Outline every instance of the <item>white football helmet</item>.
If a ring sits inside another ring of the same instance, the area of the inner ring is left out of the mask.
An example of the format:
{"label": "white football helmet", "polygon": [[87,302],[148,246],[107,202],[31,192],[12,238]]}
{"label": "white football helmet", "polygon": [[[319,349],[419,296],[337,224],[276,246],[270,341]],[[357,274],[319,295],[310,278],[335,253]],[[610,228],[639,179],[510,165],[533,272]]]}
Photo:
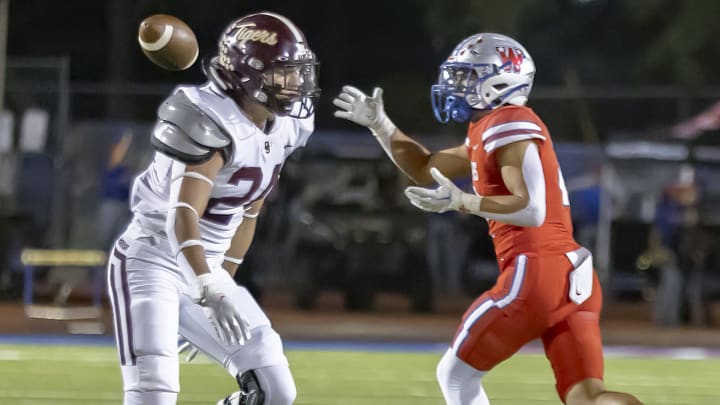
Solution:
{"label": "white football helmet", "polygon": [[528,52],[520,43],[505,35],[493,33],[479,33],[464,39],[452,52],[445,62],[441,65],[438,83],[432,86],[431,93],[433,107],[436,117],[440,122],[445,123],[451,118],[456,121],[463,122],[469,119],[473,109],[480,110],[494,109],[506,104],[522,105],[526,103],[532,87],[535,70],[535,66]]}

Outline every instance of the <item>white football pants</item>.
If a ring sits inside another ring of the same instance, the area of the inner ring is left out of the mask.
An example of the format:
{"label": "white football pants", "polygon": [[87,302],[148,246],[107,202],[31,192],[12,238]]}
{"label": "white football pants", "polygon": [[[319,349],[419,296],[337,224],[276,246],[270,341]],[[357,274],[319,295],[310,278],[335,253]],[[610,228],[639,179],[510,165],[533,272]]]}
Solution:
{"label": "white football pants", "polygon": [[[252,338],[244,345],[226,345],[221,342],[202,307],[194,302],[190,294],[196,286],[188,286],[177,270],[164,240],[150,237],[137,237],[127,232],[118,241],[110,255],[107,274],[109,298],[112,306],[116,342],[119,354],[125,394],[124,405],[175,405],[179,389],[178,333],[184,337],[198,349],[222,365],[233,376],[248,370],[274,366],[288,369],[286,373],[274,373],[268,374],[282,376],[281,381],[265,381],[268,387],[260,387],[267,392],[275,392],[274,397],[286,399],[281,404],[291,404],[295,394],[295,389],[279,335],[272,328],[268,318],[245,288],[239,286],[234,290],[243,305],[242,310],[250,324]],[[226,275],[228,284],[235,282],[217,263],[211,263],[211,269]]]}

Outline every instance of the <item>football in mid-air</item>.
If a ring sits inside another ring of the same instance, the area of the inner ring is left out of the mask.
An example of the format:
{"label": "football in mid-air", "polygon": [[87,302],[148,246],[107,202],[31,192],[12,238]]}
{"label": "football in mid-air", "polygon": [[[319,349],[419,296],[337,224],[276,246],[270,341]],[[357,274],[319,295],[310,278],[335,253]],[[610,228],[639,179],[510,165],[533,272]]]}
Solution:
{"label": "football in mid-air", "polygon": [[199,51],[197,40],[191,28],[181,20],[171,15],[157,14],[145,18],[140,24],[138,32],[138,41],[144,54],[155,64],[165,69],[175,71],[185,70],[191,66],[197,58]]}

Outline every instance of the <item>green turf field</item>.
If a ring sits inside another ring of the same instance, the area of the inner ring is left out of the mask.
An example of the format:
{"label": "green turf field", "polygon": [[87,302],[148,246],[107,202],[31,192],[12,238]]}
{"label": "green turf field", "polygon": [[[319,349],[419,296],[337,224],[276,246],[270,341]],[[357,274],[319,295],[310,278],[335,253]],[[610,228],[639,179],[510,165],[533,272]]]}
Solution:
{"label": "green turf field", "polygon": [[[337,405],[398,404],[442,404],[434,378],[434,367],[441,353],[332,352],[328,351],[290,351],[289,356],[299,391],[297,404]],[[121,385],[115,350],[110,347],[0,345],[0,405],[54,405],[87,404],[100,405],[121,403]],[[720,360],[685,360],[630,358],[610,358],[607,362],[607,383],[610,388],[635,392],[646,404],[699,405],[720,404]],[[493,405],[559,404],[553,390],[552,377],[546,361],[542,355],[518,355],[486,377],[485,384]],[[180,404],[203,404],[214,405],[215,401],[234,389],[234,382],[222,369],[202,357],[190,364],[183,363]]]}

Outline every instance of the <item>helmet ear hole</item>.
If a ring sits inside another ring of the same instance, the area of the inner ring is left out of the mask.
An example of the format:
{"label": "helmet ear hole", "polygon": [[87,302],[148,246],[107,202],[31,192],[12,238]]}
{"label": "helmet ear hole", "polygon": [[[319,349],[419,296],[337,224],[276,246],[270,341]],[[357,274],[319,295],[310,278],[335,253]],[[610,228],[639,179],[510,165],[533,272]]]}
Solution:
{"label": "helmet ear hole", "polygon": [[259,59],[255,57],[249,57],[247,61],[247,65],[254,69],[258,71],[262,71],[263,70],[265,66],[263,62]]}

